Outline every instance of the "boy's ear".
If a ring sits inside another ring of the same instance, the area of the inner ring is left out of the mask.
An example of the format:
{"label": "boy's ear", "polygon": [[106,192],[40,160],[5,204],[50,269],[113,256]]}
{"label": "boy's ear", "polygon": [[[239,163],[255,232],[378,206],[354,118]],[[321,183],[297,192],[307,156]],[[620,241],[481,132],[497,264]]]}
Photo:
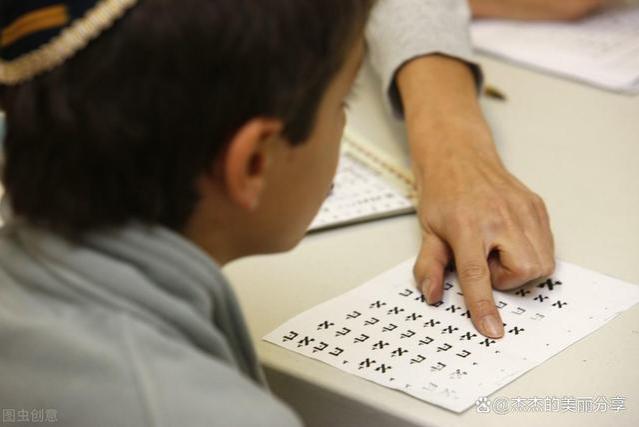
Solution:
{"label": "boy's ear", "polygon": [[280,139],[283,127],[283,123],[279,120],[263,118],[255,118],[246,123],[237,131],[228,144],[223,157],[223,177],[226,191],[231,200],[244,209],[253,210],[258,207],[266,182],[266,174],[273,151],[277,148],[275,143]]}

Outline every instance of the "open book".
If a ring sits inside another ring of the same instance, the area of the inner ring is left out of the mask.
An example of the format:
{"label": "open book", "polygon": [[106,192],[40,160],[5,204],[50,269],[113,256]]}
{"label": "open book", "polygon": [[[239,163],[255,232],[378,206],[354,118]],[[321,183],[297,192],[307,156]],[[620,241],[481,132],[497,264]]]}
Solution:
{"label": "open book", "polygon": [[478,20],[471,25],[473,43],[478,51],[489,54],[530,67],[584,82],[609,90],[628,93],[639,93],[639,5],[610,9],[576,22],[528,22],[497,20]]}
{"label": "open book", "polygon": [[308,230],[312,231],[414,212],[416,203],[416,196],[413,177],[410,171],[393,163],[386,155],[373,147],[351,130],[347,130],[343,139],[340,158],[332,190]]}

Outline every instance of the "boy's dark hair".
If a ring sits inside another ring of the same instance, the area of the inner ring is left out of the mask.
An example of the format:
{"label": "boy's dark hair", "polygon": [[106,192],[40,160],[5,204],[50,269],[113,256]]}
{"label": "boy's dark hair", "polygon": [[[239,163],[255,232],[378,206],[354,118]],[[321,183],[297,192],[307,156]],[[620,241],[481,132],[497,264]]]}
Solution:
{"label": "boy's dark hair", "polygon": [[285,124],[285,134],[292,143],[304,142],[312,129],[320,100],[363,27],[373,0],[143,0],[111,28],[59,67],[18,86],[5,88],[1,96],[7,123],[3,179],[14,213],[35,223],[72,236],[100,228],[121,225],[131,220],[161,224],[180,231],[199,200],[195,187],[196,178],[205,171],[238,128],[253,117],[280,118]]}

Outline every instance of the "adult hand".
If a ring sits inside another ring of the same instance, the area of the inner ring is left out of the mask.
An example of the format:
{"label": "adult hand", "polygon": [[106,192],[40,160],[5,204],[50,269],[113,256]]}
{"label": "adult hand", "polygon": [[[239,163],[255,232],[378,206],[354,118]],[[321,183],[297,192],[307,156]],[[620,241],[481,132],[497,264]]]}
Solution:
{"label": "adult hand", "polygon": [[486,17],[531,20],[573,20],[582,18],[591,13],[605,6],[614,2],[616,0],[468,0],[474,17]]}
{"label": "adult hand", "polygon": [[404,106],[414,171],[418,185],[419,203],[418,211],[422,232],[422,245],[414,270],[415,279],[430,304],[442,299],[445,268],[454,260],[466,303],[475,327],[483,334],[495,339],[504,335],[503,325],[493,299],[492,288],[503,290],[516,288],[532,280],[551,274],[554,269],[554,246],[549,220],[543,201],[505,169],[495,149],[490,132],[483,118],[476,99],[474,83],[468,67],[459,61],[439,56],[429,56],[414,60],[400,69],[397,79]]}

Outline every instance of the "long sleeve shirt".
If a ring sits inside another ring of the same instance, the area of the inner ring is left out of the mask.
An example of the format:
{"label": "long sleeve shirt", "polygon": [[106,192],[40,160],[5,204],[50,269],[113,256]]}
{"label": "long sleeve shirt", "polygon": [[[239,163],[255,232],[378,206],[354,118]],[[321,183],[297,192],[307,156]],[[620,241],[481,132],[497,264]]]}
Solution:
{"label": "long sleeve shirt", "polygon": [[78,242],[71,243],[48,231],[31,227],[12,220],[0,230],[0,403],[4,415],[36,422],[35,417],[69,427],[134,426],[270,426],[297,427],[301,424],[296,415],[268,391],[238,304],[228,283],[213,260],[189,241],[166,229],[136,225],[113,231],[90,235]]}
{"label": "long sleeve shirt", "polygon": [[474,74],[477,85],[481,84],[482,77],[479,67],[474,63],[469,32],[470,10],[466,0],[379,0],[372,12],[366,30],[366,37],[371,63],[381,78],[382,88],[394,113],[398,116],[402,115],[401,99],[395,81],[395,75],[402,65],[414,58],[431,54],[441,54],[461,60],[469,64]]}

